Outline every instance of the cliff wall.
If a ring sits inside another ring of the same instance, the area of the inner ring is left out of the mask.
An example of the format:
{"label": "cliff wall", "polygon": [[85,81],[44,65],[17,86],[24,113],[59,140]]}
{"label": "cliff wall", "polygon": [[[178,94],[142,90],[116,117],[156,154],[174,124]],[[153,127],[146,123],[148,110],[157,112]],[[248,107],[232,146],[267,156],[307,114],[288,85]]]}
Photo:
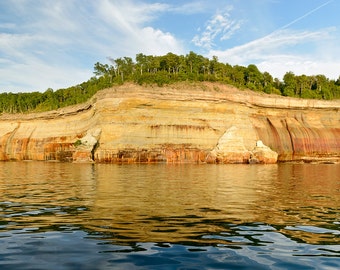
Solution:
{"label": "cliff wall", "polygon": [[174,162],[271,163],[278,161],[305,160],[325,160],[336,161],[340,160],[340,101],[303,100],[238,90],[225,85],[208,83],[193,84],[185,83],[160,88],[153,86],[145,87],[129,84],[100,91],[89,103],[44,113],[17,115],[0,115],[0,160],[41,160],[113,162]]}

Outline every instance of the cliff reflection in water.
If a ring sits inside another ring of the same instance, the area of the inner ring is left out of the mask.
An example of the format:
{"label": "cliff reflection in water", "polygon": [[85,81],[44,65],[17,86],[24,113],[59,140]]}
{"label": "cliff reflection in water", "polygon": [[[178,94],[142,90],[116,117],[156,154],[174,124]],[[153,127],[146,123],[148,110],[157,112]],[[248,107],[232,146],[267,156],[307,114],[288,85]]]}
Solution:
{"label": "cliff reflection in water", "polygon": [[[196,245],[235,244],[235,237],[240,236],[240,226],[267,226],[266,230],[278,232],[295,241],[311,244],[340,244],[339,234],[340,190],[340,164],[334,164],[221,165],[123,165],[22,162],[23,163],[0,163],[0,214],[2,218],[1,231],[24,229],[40,232],[55,230],[83,230],[88,232],[91,237],[98,237],[117,244],[128,244],[142,242],[167,243],[190,243]],[[255,238],[242,239],[238,244],[256,244]]]}
{"label": "cliff reflection in water", "polygon": [[[242,165],[208,166],[137,166],[133,169],[129,166],[98,166],[98,184],[93,206],[91,210],[91,219],[96,220],[93,230],[113,233],[113,237],[135,241],[168,242],[189,241],[203,243],[207,241],[201,236],[213,233],[227,232],[232,225],[258,222],[275,226],[285,234],[296,237],[298,232],[285,229],[288,225],[309,225],[330,227],[333,222],[338,220],[340,187],[339,181],[335,181],[336,176],[340,174],[340,167],[336,165],[313,165],[283,164],[279,165],[253,166]],[[322,235],[304,233],[302,241],[308,243],[317,243]],[[327,239],[332,242],[340,239]]]}

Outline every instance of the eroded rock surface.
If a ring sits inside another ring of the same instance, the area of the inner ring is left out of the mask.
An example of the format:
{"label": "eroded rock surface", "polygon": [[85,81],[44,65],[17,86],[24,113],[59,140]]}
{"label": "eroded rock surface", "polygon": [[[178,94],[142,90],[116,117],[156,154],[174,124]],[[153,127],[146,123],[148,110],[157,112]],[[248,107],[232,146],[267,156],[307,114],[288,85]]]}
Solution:
{"label": "eroded rock surface", "polygon": [[272,164],[276,163],[278,158],[278,154],[267,146],[263,144],[264,143],[260,140],[256,142],[256,146],[251,152],[250,158],[249,161],[250,164],[259,164],[257,163],[264,164]]}
{"label": "eroded rock surface", "polygon": [[99,128],[93,128],[88,130],[84,137],[80,138],[74,143],[75,149],[75,150],[72,156],[72,160],[75,162],[93,162],[94,160],[94,153],[99,143],[100,133],[101,135],[101,129]]}
{"label": "eroded rock surface", "polygon": [[164,87],[145,87],[129,84],[101,91],[88,103],[49,112],[23,115],[0,115],[0,160],[51,160],[85,162],[161,162],[254,163],[273,163],[277,161],[306,160],[331,160],[338,161],[340,157],[340,101],[303,100],[238,90],[221,84],[204,83],[194,84],[185,83]]}
{"label": "eroded rock surface", "polygon": [[251,152],[246,148],[244,141],[244,137],[241,131],[235,126],[231,126],[221,137],[218,141],[217,145],[211,152],[212,155],[216,157],[216,161],[220,163],[247,163],[251,156]]}

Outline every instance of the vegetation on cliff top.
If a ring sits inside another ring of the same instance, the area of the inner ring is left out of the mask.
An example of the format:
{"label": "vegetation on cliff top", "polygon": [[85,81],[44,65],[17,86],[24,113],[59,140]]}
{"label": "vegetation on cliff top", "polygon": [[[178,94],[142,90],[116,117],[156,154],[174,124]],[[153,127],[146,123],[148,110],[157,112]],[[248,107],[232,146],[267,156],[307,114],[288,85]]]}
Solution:
{"label": "vegetation on cliff top", "polygon": [[171,53],[161,56],[145,55],[141,53],[136,55],[135,61],[129,57],[113,59],[109,58],[111,64],[104,64],[97,62],[94,66],[94,77],[78,85],[54,91],[49,88],[43,93],[39,92],[25,93],[0,93],[0,113],[17,113],[47,111],[84,102],[93,96],[99,90],[127,82],[133,82],[141,85],[146,84],[156,84],[160,86],[177,82],[186,81],[194,82],[205,81],[218,82],[232,85],[240,89],[246,89],[267,93],[293,97],[319,99],[340,99],[340,77],[336,80],[331,80],[322,75],[309,76],[303,75],[298,76],[291,72],[285,74],[282,81],[273,77],[267,72],[260,72],[255,64],[251,64],[246,67],[237,65],[233,66],[227,63],[220,63],[217,57],[209,59],[190,51],[187,55],[178,55]]}

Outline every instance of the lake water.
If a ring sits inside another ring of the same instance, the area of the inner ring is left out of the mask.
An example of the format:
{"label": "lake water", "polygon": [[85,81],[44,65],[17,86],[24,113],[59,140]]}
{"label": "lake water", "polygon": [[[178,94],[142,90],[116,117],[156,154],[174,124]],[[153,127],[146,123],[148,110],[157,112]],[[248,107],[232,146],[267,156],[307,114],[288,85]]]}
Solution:
{"label": "lake water", "polygon": [[0,167],[0,269],[297,269],[340,269],[340,164],[289,164],[267,165],[173,165],[165,164],[139,165],[81,164],[36,162],[1,162]]}

